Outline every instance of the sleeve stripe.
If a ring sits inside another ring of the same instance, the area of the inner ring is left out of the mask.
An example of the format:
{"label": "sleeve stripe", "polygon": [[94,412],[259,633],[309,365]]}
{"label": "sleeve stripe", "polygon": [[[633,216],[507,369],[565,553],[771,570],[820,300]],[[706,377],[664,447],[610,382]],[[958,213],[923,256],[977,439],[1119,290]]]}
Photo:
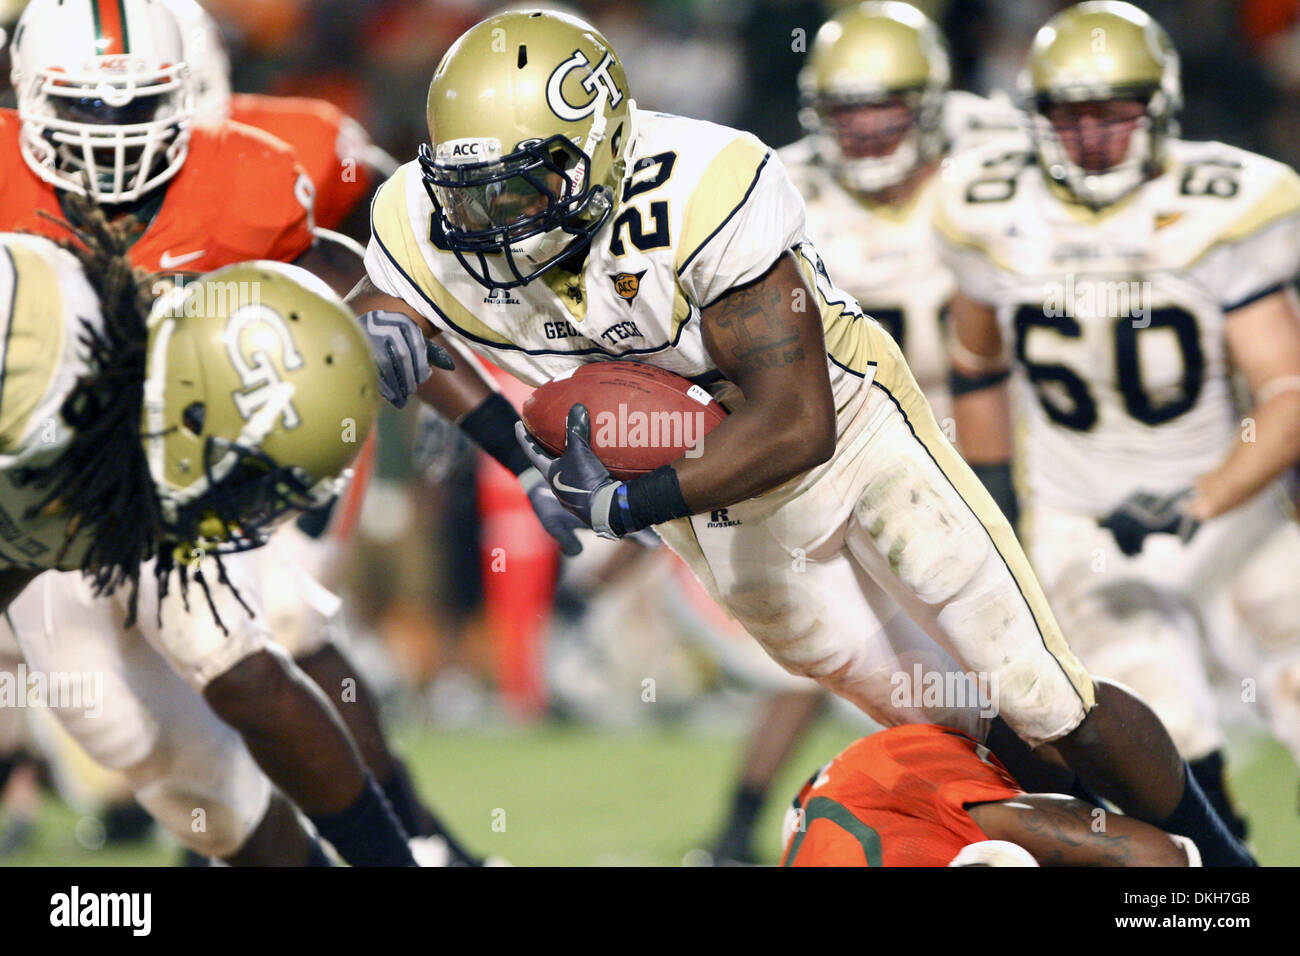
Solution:
{"label": "sleeve stripe", "polygon": [[1230,313],[1285,289],[1289,282],[1276,282],[1259,291],[1255,292],[1232,304],[1223,306],[1223,313]]}
{"label": "sleeve stripe", "polygon": [[750,184],[740,201],[698,247],[691,253],[677,270],[678,277],[682,275],[693,260],[746,204],[772,155],[772,151],[768,150],[758,167]]}
{"label": "sleeve stripe", "polygon": [[5,266],[10,284],[7,308],[5,315],[5,324],[3,342],[0,342],[0,409],[2,409],[10,335],[14,324],[16,302],[18,283],[17,266],[9,249],[6,244],[3,248],[5,259]]}
{"label": "sleeve stripe", "polygon": [[816,820],[825,820],[837,826],[860,844],[869,867],[882,867],[882,846],[879,832],[858,818],[847,808],[830,797],[819,795],[809,801],[803,819],[803,828],[792,843],[783,865],[788,867],[793,865],[812,822]]}

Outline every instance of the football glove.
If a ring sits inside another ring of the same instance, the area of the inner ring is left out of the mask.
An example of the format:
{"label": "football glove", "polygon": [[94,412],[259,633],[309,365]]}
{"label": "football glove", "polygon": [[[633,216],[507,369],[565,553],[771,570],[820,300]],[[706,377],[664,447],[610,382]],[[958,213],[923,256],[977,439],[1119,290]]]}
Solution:
{"label": "football glove", "polygon": [[403,408],[411,396],[432,373],[432,365],[450,371],[455,369],[455,362],[447,351],[425,338],[419,326],[408,316],[401,312],[375,310],[361,316],[361,323],[368,338],[378,368],[381,395],[397,408]]}
{"label": "football glove", "polygon": [[560,505],[603,538],[615,539],[622,537],[610,527],[609,516],[615,493],[621,483],[612,477],[591,449],[589,444],[590,428],[589,413],[585,406],[576,403],[570,410],[567,419],[566,450],[560,457],[552,457],[534,441],[521,421],[516,424],[516,436],[521,448],[543,477]]}
{"label": "football glove", "polygon": [[1099,520],[1099,525],[1111,531],[1121,552],[1129,557],[1141,554],[1146,536],[1156,533],[1173,534],[1185,542],[1189,541],[1199,528],[1200,522],[1189,514],[1186,507],[1193,489],[1185,489],[1171,494],[1159,495],[1140,491],[1132,494],[1107,516]]}
{"label": "football glove", "polygon": [[574,531],[588,527],[580,518],[568,511],[560,502],[540,471],[534,467],[530,467],[518,476],[536,516],[543,527],[559,545],[563,554],[570,557],[580,554],[583,546]]}

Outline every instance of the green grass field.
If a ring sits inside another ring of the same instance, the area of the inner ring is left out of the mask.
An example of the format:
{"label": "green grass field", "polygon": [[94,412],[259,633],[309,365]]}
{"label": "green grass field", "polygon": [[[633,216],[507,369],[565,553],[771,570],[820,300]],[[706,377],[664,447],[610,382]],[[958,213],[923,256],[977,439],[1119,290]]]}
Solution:
{"label": "green grass field", "polygon": [[[707,843],[720,825],[741,751],[741,740],[672,730],[638,733],[616,733],[562,725],[546,725],[535,729],[486,733],[437,733],[408,727],[398,733],[399,744],[409,757],[422,791],[473,851],[499,855],[518,865],[680,865],[687,850]],[[1300,818],[1297,814],[1300,773],[1281,746],[1260,737],[1237,737],[1230,751],[1234,790],[1252,824],[1257,855],[1265,865],[1300,865]],[[35,844],[5,862],[20,865],[169,865],[178,857],[175,848],[160,841],[127,848],[82,849],[75,837],[77,816],[51,799],[43,808]],[[776,835],[786,801],[813,770],[854,738],[855,730],[825,720],[789,763],[760,821],[759,835],[769,861],[777,859]]]}

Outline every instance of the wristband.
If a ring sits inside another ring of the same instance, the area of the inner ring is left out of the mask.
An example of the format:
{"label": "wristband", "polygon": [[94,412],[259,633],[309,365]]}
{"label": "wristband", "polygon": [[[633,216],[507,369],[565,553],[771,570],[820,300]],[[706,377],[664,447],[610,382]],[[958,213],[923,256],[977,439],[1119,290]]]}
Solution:
{"label": "wristband", "polygon": [[973,375],[968,375],[955,368],[949,368],[949,388],[953,397],[957,397],[986,389],[1000,384],[1009,378],[1011,369],[1005,369]]}
{"label": "wristband", "polygon": [[501,393],[495,393],[462,419],[458,426],[487,453],[517,476],[533,466],[516,439],[515,424],[522,419],[512,404]]}
{"label": "wristband", "polygon": [[1187,856],[1189,867],[1201,867],[1203,864],[1199,849],[1195,843],[1189,838],[1178,834],[1166,834],[1174,843],[1180,847]]}
{"label": "wristband", "polygon": [[1012,475],[1010,462],[996,464],[971,465],[971,468],[1009,522],[1014,532],[1018,528],[1020,515],[1017,496]]}
{"label": "wristband", "polygon": [[627,534],[674,519],[691,515],[692,511],[683,499],[676,471],[670,466],[664,466],[617,488],[610,506],[608,519],[611,529],[619,535]]}

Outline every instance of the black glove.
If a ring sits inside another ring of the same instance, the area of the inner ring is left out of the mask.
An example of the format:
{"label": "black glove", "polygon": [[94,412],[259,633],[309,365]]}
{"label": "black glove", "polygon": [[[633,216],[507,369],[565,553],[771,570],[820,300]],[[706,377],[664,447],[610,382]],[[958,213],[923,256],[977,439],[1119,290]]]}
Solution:
{"label": "black glove", "polygon": [[432,373],[431,365],[450,371],[455,369],[454,361],[448,352],[425,338],[419,326],[408,316],[400,312],[375,310],[361,316],[361,323],[370,343],[379,373],[380,387],[382,396],[397,408],[404,407],[409,398]]}
{"label": "black glove", "polygon": [[1138,491],[1132,494],[1107,516],[1099,520],[1099,525],[1111,531],[1121,552],[1127,556],[1134,556],[1141,553],[1146,535],[1157,533],[1175,534],[1185,542],[1189,541],[1201,524],[1187,512],[1186,505],[1192,493],[1190,488],[1169,494],[1161,495]]}
{"label": "black glove", "polygon": [[566,450],[560,457],[552,457],[531,438],[522,422],[516,424],[516,436],[521,448],[544,478],[561,505],[602,537],[616,539],[622,536],[610,527],[609,517],[615,492],[622,484],[613,478],[589,446],[590,425],[588,412],[584,405],[576,404],[570,409],[567,420]]}

